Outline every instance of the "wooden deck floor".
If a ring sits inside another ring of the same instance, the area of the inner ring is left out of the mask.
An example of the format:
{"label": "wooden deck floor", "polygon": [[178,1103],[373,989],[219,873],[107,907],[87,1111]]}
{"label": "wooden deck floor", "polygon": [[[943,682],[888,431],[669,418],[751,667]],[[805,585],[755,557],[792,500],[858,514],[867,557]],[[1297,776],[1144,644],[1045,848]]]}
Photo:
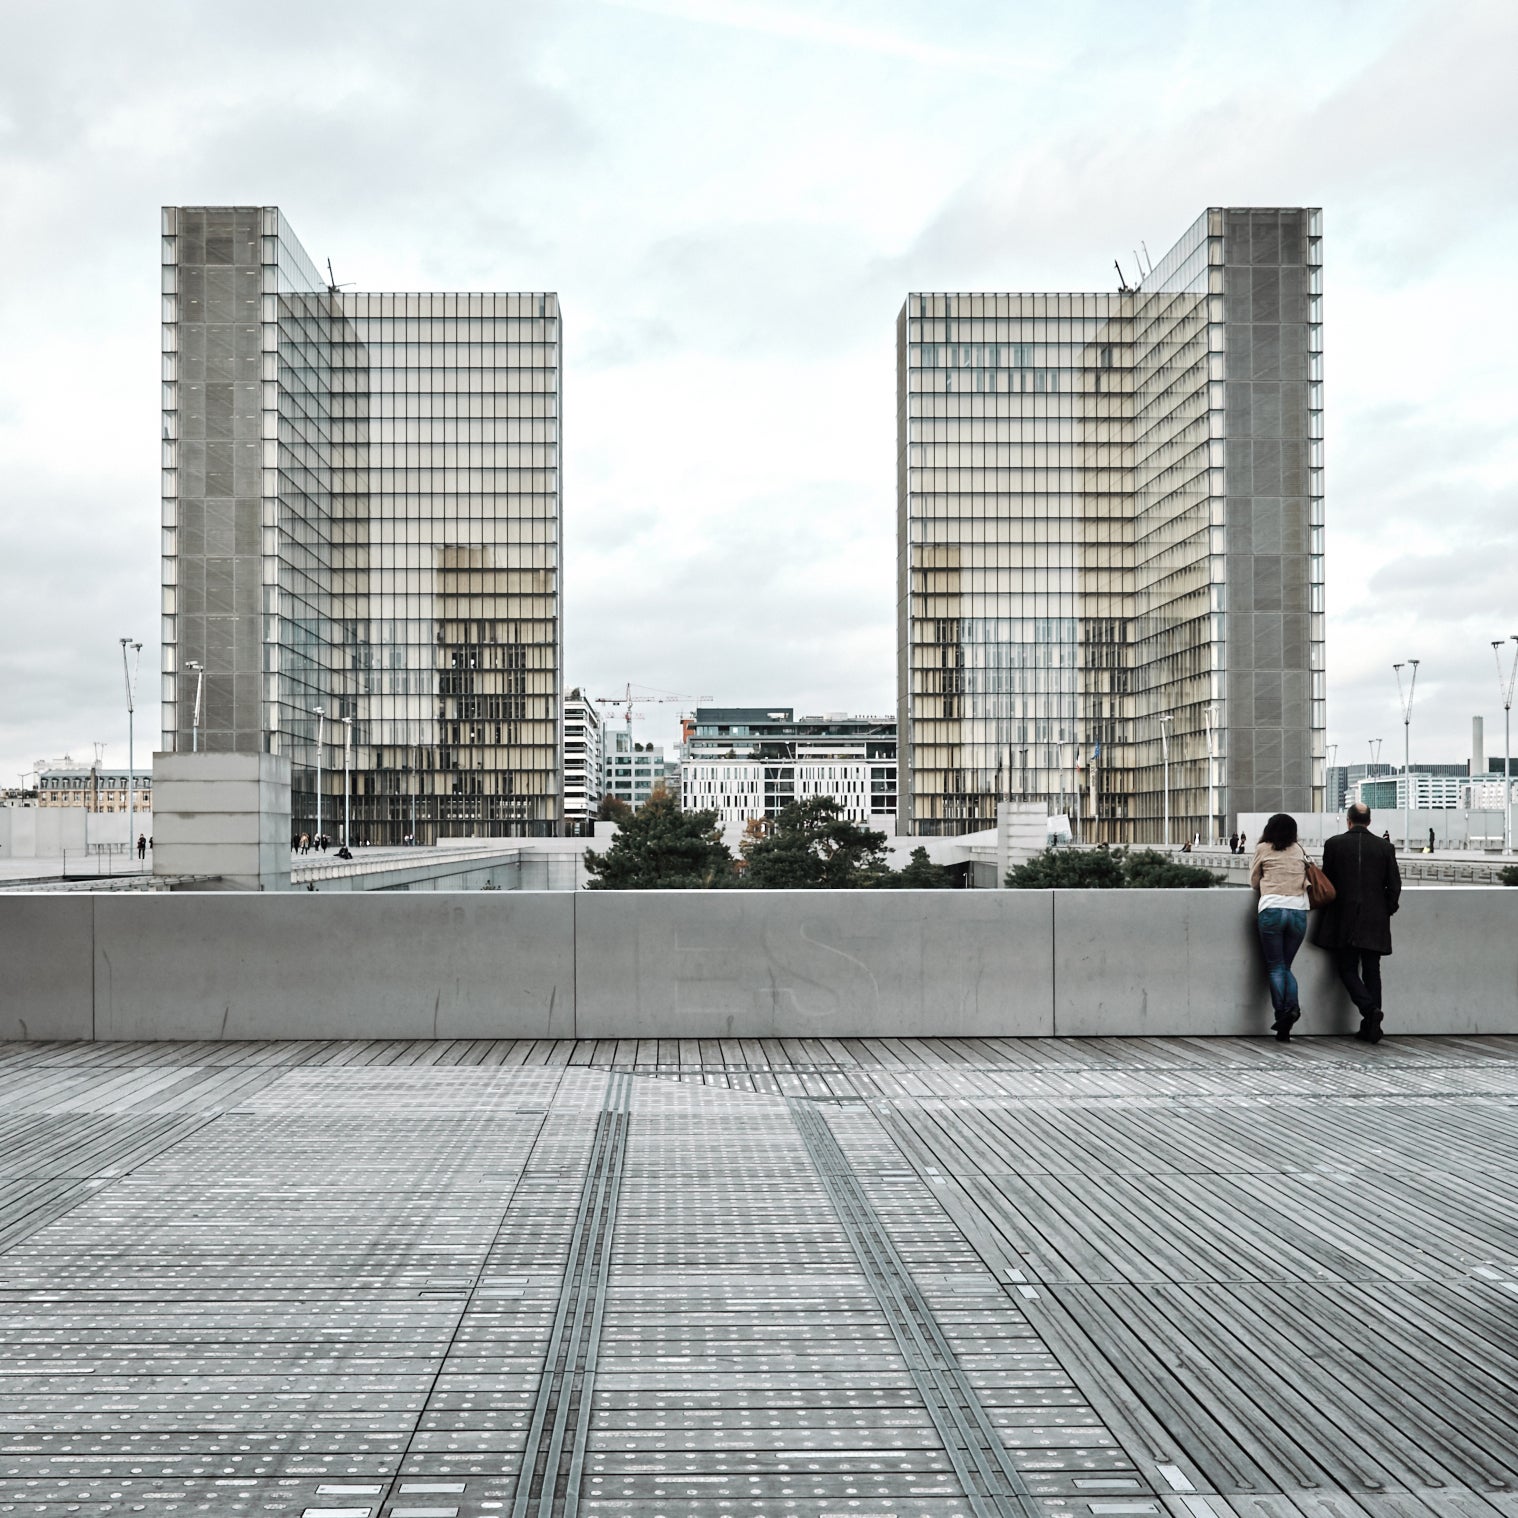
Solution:
{"label": "wooden deck floor", "polygon": [[0,1513],[451,1515],[946,1518],[1160,1515],[1170,1518],[1518,1518],[1518,1039],[1391,1039],[1375,1047],[1330,1040],[723,1040],[0,1045]]}

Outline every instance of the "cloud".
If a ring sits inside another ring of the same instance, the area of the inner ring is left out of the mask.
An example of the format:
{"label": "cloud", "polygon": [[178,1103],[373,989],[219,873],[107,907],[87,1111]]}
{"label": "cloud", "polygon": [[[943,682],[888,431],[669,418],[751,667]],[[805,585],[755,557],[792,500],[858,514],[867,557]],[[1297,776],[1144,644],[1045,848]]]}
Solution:
{"label": "cloud", "polygon": [[830,20],[813,10],[799,11],[729,0],[621,0],[601,0],[604,4],[649,15],[835,49],[852,54],[872,54],[920,65],[1007,80],[1026,78],[1029,72],[1052,70],[1053,62],[1024,51],[1012,56],[970,48],[952,48],[879,27],[867,27]]}
{"label": "cloud", "polygon": [[384,0],[265,6],[258,21],[189,0],[13,7],[0,66],[0,198],[7,215],[7,280],[0,284],[0,509],[9,552],[0,563],[0,771],[100,737],[125,746],[115,638],[130,631],[156,649],[158,476],[157,206],[166,202],[279,202],[314,255],[363,288],[556,289],[565,308],[565,567],[567,678],[606,694],[630,680],[717,698],[848,709],[894,700],[895,317],[909,289],[1107,289],[1141,237],[1156,258],[1208,203],[1325,205],[1330,721],[1346,752],[1396,727],[1391,657],[1424,657],[1417,729],[1438,757],[1462,751],[1471,710],[1494,711],[1487,643],[1512,616],[1503,567],[1513,562],[1517,326],[1507,297],[1518,169],[1518,100],[1508,78],[1518,14],[1505,0],[1259,6],[1168,0],[1143,11],[1084,0],[1040,8],[975,1],[933,12],[892,0],[868,7],[747,0],[537,0],[424,9]]}

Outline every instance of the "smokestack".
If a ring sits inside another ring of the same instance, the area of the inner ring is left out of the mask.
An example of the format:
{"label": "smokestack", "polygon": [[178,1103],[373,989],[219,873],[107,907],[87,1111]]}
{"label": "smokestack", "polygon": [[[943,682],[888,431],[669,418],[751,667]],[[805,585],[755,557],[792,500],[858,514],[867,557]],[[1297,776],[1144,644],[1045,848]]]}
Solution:
{"label": "smokestack", "polygon": [[1484,720],[1480,715],[1472,718],[1472,747],[1470,763],[1470,776],[1475,777],[1486,773],[1486,760],[1484,750]]}

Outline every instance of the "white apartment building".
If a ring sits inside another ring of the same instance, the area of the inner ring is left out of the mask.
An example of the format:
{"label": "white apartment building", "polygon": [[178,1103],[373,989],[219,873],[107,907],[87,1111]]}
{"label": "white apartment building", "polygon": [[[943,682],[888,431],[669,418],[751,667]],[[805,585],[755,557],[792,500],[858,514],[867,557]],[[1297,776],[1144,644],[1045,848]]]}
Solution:
{"label": "white apartment building", "polygon": [[[1412,810],[1458,809],[1462,806],[1463,792],[1472,782],[1458,774],[1441,774],[1413,771],[1410,776],[1402,774],[1364,778],[1350,787],[1355,800],[1371,808],[1372,812],[1402,810],[1408,807],[1407,790],[1409,779],[1412,787],[1410,806]],[[1500,807],[1500,796],[1495,805]]]}
{"label": "white apartment building", "polygon": [[[1462,784],[1460,805],[1466,809],[1476,811],[1501,811],[1504,805],[1505,781],[1499,774],[1467,781]],[[1514,772],[1513,793],[1518,797],[1518,772]]]}
{"label": "white apartment building", "polygon": [[680,782],[682,808],[717,812],[723,827],[741,826],[751,820],[775,816],[787,804],[821,795],[839,801],[848,819],[894,833],[896,825],[896,726],[893,718],[830,714],[796,718],[792,708],[699,708],[689,722]]}
{"label": "white apartment building", "polygon": [[564,703],[562,722],[563,799],[566,830],[573,836],[594,818],[602,793],[604,760],[604,735],[601,714],[595,703],[578,687],[569,692]]}

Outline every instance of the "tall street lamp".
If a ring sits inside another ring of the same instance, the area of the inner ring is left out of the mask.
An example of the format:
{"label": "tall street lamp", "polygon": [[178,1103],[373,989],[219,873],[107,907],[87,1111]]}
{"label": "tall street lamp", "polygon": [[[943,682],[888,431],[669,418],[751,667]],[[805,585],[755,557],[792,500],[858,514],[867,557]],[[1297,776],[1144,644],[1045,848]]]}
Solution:
{"label": "tall street lamp", "polygon": [[[128,821],[128,860],[132,858],[135,851],[135,804],[134,730],[135,688],[142,644],[126,637],[120,639],[126,690],[129,724],[129,736],[128,749],[129,761],[127,799]],[[128,648],[132,649],[132,659],[128,659]]]}
{"label": "tall street lamp", "polygon": [[192,712],[192,752],[198,752],[198,733],[201,719],[204,666],[201,661],[191,660],[186,662],[185,667],[196,672],[196,688],[194,704]]}
{"label": "tall street lamp", "polygon": [[[1397,678],[1398,694],[1404,721],[1404,850],[1410,853],[1411,776],[1410,771],[1410,720],[1419,660],[1411,660],[1393,666]],[[1403,668],[1410,668],[1410,675],[1405,694],[1402,683],[1402,672]]]}
{"label": "tall street lamp", "polygon": [[322,754],[324,731],[324,707],[311,709],[318,719],[316,750],[316,808],[315,839],[318,845],[322,832]]}
{"label": "tall street lamp", "polygon": [[415,836],[416,820],[416,792],[413,776],[415,772],[409,759],[402,765],[402,771],[405,777],[406,790],[409,797],[410,817],[410,831],[409,836],[411,844],[415,845],[417,841]]}
{"label": "tall street lamp", "polygon": [[350,774],[350,747],[353,719],[347,715],[339,719],[344,726],[344,818],[342,842],[344,847],[351,847],[350,836],[350,799],[351,795]]}
{"label": "tall street lamp", "polygon": [[1209,845],[1217,841],[1218,835],[1214,770],[1215,772],[1215,736],[1217,725],[1217,711],[1215,706],[1209,705],[1205,710],[1207,753],[1207,793]]}
{"label": "tall street lamp", "polygon": [[1170,803],[1170,780],[1168,746],[1168,727],[1173,721],[1173,715],[1166,714],[1159,717],[1160,732],[1162,748],[1163,782],[1163,815],[1164,843],[1167,850],[1171,844]]}
{"label": "tall street lamp", "polygon": [[[1515,681],[1518,676],[1518,648],[1514,652],[1513,665],[1506,677],[1506,685],[1503,684],[1504,676],[1501,663],[1501,653],[1505,640],[1493,640],[1492,645],[1497,666],[1500,696],[1504,706],[1505,746],[1503,800],[1503,851],[1506,856],[1512,854],[1511,810],[1512,806],[1511,783],[1511,741],[1510,718]],[[1512,635],[1512,641],[1518,644],[1518,635]]]}

